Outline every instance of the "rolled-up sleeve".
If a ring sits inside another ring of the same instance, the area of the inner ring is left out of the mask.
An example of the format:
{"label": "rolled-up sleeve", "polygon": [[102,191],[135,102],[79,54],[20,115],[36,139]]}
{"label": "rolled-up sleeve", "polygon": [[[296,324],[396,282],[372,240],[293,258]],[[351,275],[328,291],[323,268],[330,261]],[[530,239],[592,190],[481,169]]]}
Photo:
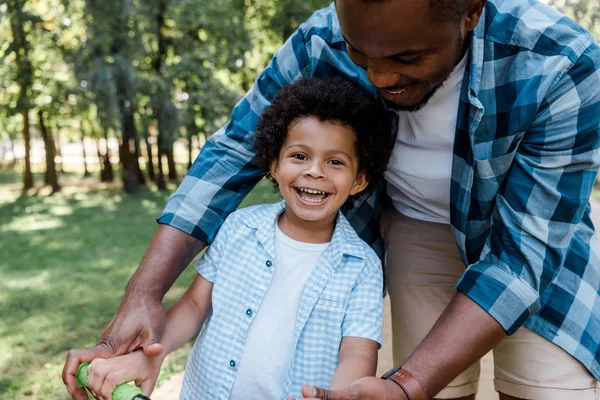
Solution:
{"label": "rolled-up sleeve", "polygon": [[381,294],[383,289],[383,275],[380,261],[375,255],[367,261],[364,275],[353,289],[342,325],[342,337],[360,337],[376,341],[381,347],[382,339],[383,299]]}
{"label": "rolled-up sleeve", "polygon": [[468,296],[499,322],[508,334],[514,333],[529,317],[540,309],[540,296],[564,262],[572,244],[572,239],[588,207],[599,164],[600,98],[599,50],[592,45],[556,83],[542,102],[534,123],[525,134],[503,185],[496,197],[489,235],[479,261],[469,266],[457,284],[457,290]]}

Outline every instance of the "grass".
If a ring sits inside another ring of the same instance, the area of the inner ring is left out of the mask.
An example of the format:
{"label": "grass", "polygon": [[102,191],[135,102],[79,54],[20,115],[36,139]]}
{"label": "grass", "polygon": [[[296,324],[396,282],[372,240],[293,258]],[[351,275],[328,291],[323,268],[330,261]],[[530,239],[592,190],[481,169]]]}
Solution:
{"label": "grass", "polygon": [[[159,215],[169,194],[145,188],[133,196],[124,195],[118,183],[111,185],[98,184],[96,178],[82,179],[73,174],[61,175],[62,192],[47,196],[47,189],[34,188],[29,197],[21,196],[21,176],[10,170],[0,170],[0,282],[0,399],[7,400],[27,398],[38,399],[69,399],[60,377],[67,349],[93,345],[117,309],[128,279],[136,268],[156,228],[155,218]],[[164,365],[159,383],[183,370],[190,345],[170,355]],[[262,181],[246,199],[242,206],[277,201],[268,182]],[[171,303],[181,295],[195,274],[193,268],[188,268],[166,296],[166,304]],[[169,193],[177,187],[170,185]],[[35,180],[41,182],[41,174]]]}

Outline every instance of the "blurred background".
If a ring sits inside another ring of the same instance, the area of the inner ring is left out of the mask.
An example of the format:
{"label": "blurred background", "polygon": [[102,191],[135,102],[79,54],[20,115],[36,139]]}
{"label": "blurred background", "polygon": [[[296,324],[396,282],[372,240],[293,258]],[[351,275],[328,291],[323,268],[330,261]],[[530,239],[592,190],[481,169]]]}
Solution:
{"label": "blurred background", "polygon": [[[0,399],[68,399],[59,376],[67,349],[93,345],[117,308],[126,283],[139,262],[156,228],[154,220],[210,135],[227,121],[230,111],[285,39],[314,11],[331,3],[325,0],[0,0]],[[600,38],[600,8],[597,0],[557,0],[551,3]],[[189,346],[168,357],[159,384],[182,371]],[[276,201],[278,197],[267,182],[261,182],[242,205]],[[189,267],[166,297],[167,304],[180,296],[195,272]]]}

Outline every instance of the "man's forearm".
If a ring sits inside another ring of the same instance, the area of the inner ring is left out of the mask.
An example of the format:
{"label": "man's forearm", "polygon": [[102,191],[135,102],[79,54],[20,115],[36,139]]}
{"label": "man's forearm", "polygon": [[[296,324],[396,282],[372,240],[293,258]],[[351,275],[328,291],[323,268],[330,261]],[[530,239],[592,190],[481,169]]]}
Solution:
{"label": "man's forearm", "polygon": [[136,296],[141,294],[153,296],[160,301],[177,278],[200,251],[204,248],[206,244],[179,230],[167,225],[159,225],[150,245],[139,266],[127,285],[125,297]]}
{"label": "man's forearm", "polygon": [[429,333],[403,365],[403,369],[408,371],[420,379],[431,398],[445,387],[456,376],[484,355],[507,335],[498,322],[463,293],[457,293]]}

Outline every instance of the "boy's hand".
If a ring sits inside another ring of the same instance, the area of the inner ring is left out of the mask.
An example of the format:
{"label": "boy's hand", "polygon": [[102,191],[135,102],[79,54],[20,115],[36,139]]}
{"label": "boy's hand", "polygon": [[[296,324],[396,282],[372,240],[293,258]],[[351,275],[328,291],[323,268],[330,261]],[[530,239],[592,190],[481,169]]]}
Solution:
{"label": "boy's hand", "polygon": [[87,394],[83,388],[77,388],[75,376],[78,367],[81,363],[100,358],[106,359],[129,353],[138,348],[142,348],[145,354],[149,356],[156,356],[162,353],[164,349],[160,342],[165,326],[165,313],[159,298],[155,300],[138,296],[127,296],[123,301],[117,313],[103,333],[97,346],[69,351],[62,373],[62,378],[69,392],[74,400],[88,400]]}
{"label": "boy's hand", "polygon": [[88,368],[88,384],[87,386],[96,399],[103,400],[110,400],[117,385],[126,382],[134,381],[136,385],[141,388],[145,395],[149,396],[153,390],[160,372],[160,367],[165,356],[163,355],[152,357],[146,356],[141,349],[130,354],[108,359],[102,359],[100,358],[93,360]]}

